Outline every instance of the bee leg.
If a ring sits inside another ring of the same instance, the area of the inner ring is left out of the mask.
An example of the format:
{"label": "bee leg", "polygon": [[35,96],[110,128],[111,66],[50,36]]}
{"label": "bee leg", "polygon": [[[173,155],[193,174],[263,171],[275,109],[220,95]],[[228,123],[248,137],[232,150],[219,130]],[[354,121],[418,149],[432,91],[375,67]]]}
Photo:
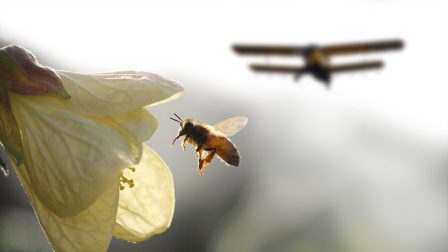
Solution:
{"label": "bee leg", "polygon": [[199,158],[198,159],[198,166],[197,171],[198,169],[198,174],[201,176],[203,176],[203,172],[202,171],[201,166],[203,159]]}
{"label": "bee leg", "polygon": [[209,152],[209,153],[204,160],[208,163],[210,163],[216,152],[216,148],[205,148],[207,149],[203,149],[208,152]]}
{"label": "bee leg", "polygon": [[198,172],[201,177],[203,175],[203,171],[206,167],[208,163],[210,163],[214,156],[216,152],[216,148],[207,148],[203,150],[205,150],[209,152],[205,158],[204,159],[200,159],[199,162]]}
{"label": "bee leg", "polygon": [[196,149],[196,155],[199,159],[203,158],[201,157],[202,155],[202,151],[201,150],[203,145],[199,145]]}
{"label": "bee leg", "polygon": [[185,145],[189,137],[189,135],[185,136],[185,137],[182,143],[182,147],[184,151],[186,150],[186,146]]}
{"label": "bee leg", "polygon": [[171,145],[174,145],[175,141],[181,137],[181,135],[177,135],[179,136],[176,136],[174,140],[173,140]]}

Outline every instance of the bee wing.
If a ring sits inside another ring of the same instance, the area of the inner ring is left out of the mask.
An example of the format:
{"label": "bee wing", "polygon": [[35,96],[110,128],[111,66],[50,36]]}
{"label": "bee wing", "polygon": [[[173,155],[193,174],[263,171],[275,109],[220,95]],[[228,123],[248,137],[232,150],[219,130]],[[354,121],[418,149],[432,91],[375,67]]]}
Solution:
{"label": "bee wing", "polygon": [[248,118],[243,116],[235,116],[222,121],[214,125],[213,124],[214,129],[222,133],[227,136],[231,136],[235,134],[239,131],[244,127],[245,127],[248,121]]}

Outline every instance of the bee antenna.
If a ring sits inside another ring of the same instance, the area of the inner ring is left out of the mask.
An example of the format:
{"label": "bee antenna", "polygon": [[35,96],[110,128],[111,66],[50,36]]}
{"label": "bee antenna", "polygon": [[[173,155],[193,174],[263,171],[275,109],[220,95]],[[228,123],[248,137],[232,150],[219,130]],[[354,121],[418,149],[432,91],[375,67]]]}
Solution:
{"label": "bee antenna", "polygon": [[174,114],[181,122],[182,120],[175,112]]}
{"label": "bee antenna", "polygon": [[178,121],[178,120],[171,117],[169,118],[172,120],[180,123],[180,121]]}

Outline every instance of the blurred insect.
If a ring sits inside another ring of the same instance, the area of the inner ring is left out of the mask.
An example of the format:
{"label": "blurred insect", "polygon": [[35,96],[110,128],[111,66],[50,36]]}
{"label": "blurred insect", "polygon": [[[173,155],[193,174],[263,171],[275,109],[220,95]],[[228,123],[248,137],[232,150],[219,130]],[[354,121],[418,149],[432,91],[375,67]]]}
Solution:
{"label": "blurred insect", "polygon": [[178,115],[174,113],[177,119],[169,117],[180,124],[180,128],[178,134],[171,144],[174,144],[177,139],[183,137],[182,146],[185,152],[185,144],[188,143],[193,145],[196,149],[196,155],[198,159],[198,172],[201,177],[203,175],[203,171],[207,165],[213,158],[216,153],[226,164],[238,167],[240,160],[240,156],[236,146],[231,141],[228,137],[234,135],[239,131],[247,124],[248,120],[246,117],[242,116],[231,117],[212,126],[206,123],[191,119],[181,119]]}
{"label": "blurred insect", "polygon": [[383,61],[373,61],[339,64],[330,64],[330,58],[337,56],[354,54],[359,53],[370,53],[382,51],[387,51],[401,49],[404,47],[404,41],[397,39],[392,40],[372,41],[367,42],[342,44],[337,44],[322,46],[311,45],[307,46],[271,45],[250,45],[239,44],[233,46],[233,50],[240,55],[255,55],[278,56],[291,56],[304,57],[304,66],[260,64],[251,64],[250,67],[253,71],[269,73],[294,74],[296,79],[306,74],[310,74],[318,80],[323,82],[325,85],[330,86],[331,78],[333,74],[349,72],[353,71],[378,69],[383,67]]}

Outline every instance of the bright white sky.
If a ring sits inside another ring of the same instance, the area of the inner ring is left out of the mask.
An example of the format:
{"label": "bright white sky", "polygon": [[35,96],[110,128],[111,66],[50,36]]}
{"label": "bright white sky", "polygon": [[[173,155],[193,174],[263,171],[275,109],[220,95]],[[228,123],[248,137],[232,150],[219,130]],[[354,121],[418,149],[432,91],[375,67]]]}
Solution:
{"label": "bright white sky", "polygon": [[279,43],[295,44],[347,42],[375,39],[402,38],[406,43],[405,49],[400,52],[366,55],[354,59],[383,59],[387,66],[381,71],[341,75],[335,78],[331,89],[332,95],[341,98],[352,106],[392,124],[421,136],[446,143],[448,139],[448,1],[249,1],[26,1],[0,1],[0,38],[20,44],[37,53],[38,57],[75,71],[92,72],[131,69],[152,71],[172,78],[182,83],[190,90],[197,86],[213,86],[227,94],[236,94],[241,97],[268,96],[280,89],[288,89],[299,94],[305,85],[321,88],[313,79],[306,78],[297,83],[290,78],[252,74],[247,68],[247,63],[258,60],[238,57],[229,49],[234,42]]}

